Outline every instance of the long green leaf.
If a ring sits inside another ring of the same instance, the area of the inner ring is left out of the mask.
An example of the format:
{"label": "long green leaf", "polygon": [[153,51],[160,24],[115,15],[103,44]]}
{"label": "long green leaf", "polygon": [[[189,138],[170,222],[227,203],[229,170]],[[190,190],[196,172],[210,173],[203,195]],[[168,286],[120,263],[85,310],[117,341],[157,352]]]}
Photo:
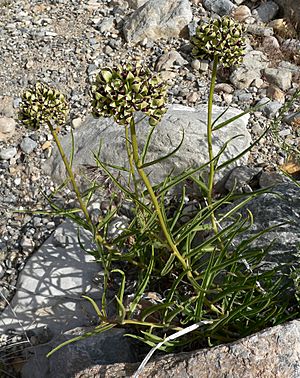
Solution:
{"label": "long green leaf", "polygon": [[151,258],[145,275],[141,283],[136,292],[132,302],[130,305],[128,313],[128,318],[130,318],[130,317],[135,310],[137,305],[139,302],[148,284],[154,265],[154,249],[152,246],[151,257]]}
{"label": "long green leaf", "polygon": [[229,107],[225,109],[225,111],[219,116],[217,118],[213,123],[212,126],[212,131],[215,131],[222,128],[227,125],[231,123],[245,115],[251,112],[255,112],[256,111],[263,106],[267,104],[265,103],[252,107],[251,107],[237,115],[225,121],[214,127],[215,123],[224,115],[229,108]]}
{"label": "long green leaf", "polygon": [[101,325],[101,327],[96,327],[93,331],[85,333],[84,335],[78,336],[64,342],[59,345],[50,351],[50,352],[45,356],[49,358],[50,356],[63,347],[77,341],[83,340],[84,339],[106,331],[116,326],[116,324],[103,324],[105,325]]}
{"label": "long green leaf", "polygon": [[141,168],[145,168],[155,164],[159,163],[164,160],[170,157],[176,153],[181,147],[183,143],[184,139],[184,129],[183,132],[182,138],[178,146],[172,151],[168,154],[164,156],[149,162],[142,164]]}
{"label": "long green leaf", "polygon": [[112,272],[110,273],[118,273],[120,274],[122,278],[121,283],[119,290],[118,295],[116,298],[118,305],[119,318],[121,319],[121,324],[125,318],[126,314],[126,312],[125,308],[123,304],[124,292],[125,292],[126,276],[124,272],[120,269],[114,269],[110,271]]}

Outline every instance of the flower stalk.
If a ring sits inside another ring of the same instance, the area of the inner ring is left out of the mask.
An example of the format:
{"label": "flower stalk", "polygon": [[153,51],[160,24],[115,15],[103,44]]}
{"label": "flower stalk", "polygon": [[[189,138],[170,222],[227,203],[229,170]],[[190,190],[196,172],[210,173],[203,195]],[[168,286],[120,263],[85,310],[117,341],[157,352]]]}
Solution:
{"label": "flower stalk", "polygon": [[139,157],[138,148],[138,144],[134,119],[132,119],[130,123],[130,129],[132,146],[133,158],[137,170],[147,189],[156,212],[163,233],[170,248],[175,256],[180,262],[182,264],[183,268],[187,273],[188,277],[192,277],[191,271],[182,255],[181,255],[172,239],[162,214],[158,200],[153,190],[152,186],[148,177],[142,167],[142,164]]}

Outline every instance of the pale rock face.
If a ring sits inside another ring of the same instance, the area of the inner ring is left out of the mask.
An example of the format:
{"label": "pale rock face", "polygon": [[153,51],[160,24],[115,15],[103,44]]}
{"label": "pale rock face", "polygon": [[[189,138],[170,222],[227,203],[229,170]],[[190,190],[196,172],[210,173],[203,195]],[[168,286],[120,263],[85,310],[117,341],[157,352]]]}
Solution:
{"label": "pale rock face", "polygon": [[[69,220],[60,226],[40,248],[31,257],[26,264],[19,277],[17,285],[17,291],[10,304],[0,316],[0,334],[9,329],[20,331],[31,329],[39,329],[46,326],[53,332],[59,333],[72,328],[86,324],[95,317],[95,313],[88,302],[82,298],[83,293],[100,299],[101,291],[93,282],[93,278],[100,270],[100,266],[94,261],[93,257],[81,249],[78,243],[76,226]],[[81,239],[86,248],[92,248],[91,235],[86,231],[80,230]]]}
{"label": "pale rock face", "polygon": [[[210,378],[231,377],[233,378],[244,377],[250,378],[263,377],[299,378],[300,374],[300,320],[294,320],[294,321],[267,329],[233,343],[187,353],[172,354],[155,359],[147,364],[139,376],[141,378],[199,377],[204,378]],[[140,364],[116,364],[114,365],[96,365],[83,370],[74,376],[75,378],[88,377],[97,377],[100,375],[107,378],[122,377],[122,376],[133,377]]]}
{"label": "pale rock face", "polygon": [[171,0],[167,1],[155,0],[150,0],[131,14],[124,24],[123,31],[126,41],[136,43],[142,41],[146,38],[149,40],[156,40],[162,38],[176,37],[180,36],[186,26],[191,22],[193,17],[191,7],[188,0]]}
{"label": "pale rock face", "polygon": [[[174,105],[169,107],[168,111],[154,130],[148,152],[146,161],[152,161],[168,154],[178,146],[184,133],[184,139],[180,149],[176,154],[157,164],[146,169],[153,184],[157,184],[163,181],[168,174],[176,175],[185,171],[189,168],[196,168],[208,161],[206,129],[207,105],[195,108],[179,105]],[[94,119],[89,116],[79,128],[74,131],[75,145],[73,168],[78,175],[82,164],[96,166],[91,151],[98,152],[100,139],[102,143],[100,154],[100,160],[111,164],[128,167],[128,160],[125,146],[124,129],[107,118]],[[220,163],[232,158],[240,153],[250,145],[251,137],[246,127],[250,115],[245,115],[232,123],[216,131],[213,140],[213,148],[214,154],[218,153],[226,141],[240,135],[231,142],[220,159]],[[45,169],[53,179],[60,182],[65,174],[65,169],[56,150],[53,156],[46,164]],[[145,118],[137,127],[137,135],[141,152],[150,128]],[[221,120],[228,119],[240,113],[239,109],[230,107]],[[63,137],[62,142],[66,155],[69,156],[71,145],[70,137]],[[213,112],[214,119],[226,109],[214,105]],[[248,160],[246,155],[235,163],[240,164]]]}

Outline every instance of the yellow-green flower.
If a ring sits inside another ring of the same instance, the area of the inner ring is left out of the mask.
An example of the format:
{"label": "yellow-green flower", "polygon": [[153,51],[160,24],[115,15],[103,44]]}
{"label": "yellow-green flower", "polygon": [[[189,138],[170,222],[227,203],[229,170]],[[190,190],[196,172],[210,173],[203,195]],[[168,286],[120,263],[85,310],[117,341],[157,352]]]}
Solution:
{"label": "yellow-green flower", "polygon": [[209,60],[213,60],[217,57],[219,63],[226,67],[238,64],[242,62],[243,55],[245,54],[245,42],[243,36],[243,31],[241,26],[228,16],[225,16],[219,19],[212,20],[208,23],[200,22],[196,30],[196,34],[191,39],[191,43],[193,46],[192,54],[197,58]]}
{"label": "yellow-green flower", "polygon": [[116,122],[122,125],[129,125],[133,118],[136,111],[141,111],[148,115],[150,125],[156,125],[166,111],[165,105],[167,94],[165,85],[161,82],[159,78],[147,68],[139,64],[133,65],[129,64],[103,68],[98,74],[91,88],[92,102],[92,111],[94,116],[113,117]]}
{"label": "yellow-green flower", "polygon": [[36,129],[51,120],[56,126],[60,126],[65,123],[68,112],[68,106],[64,96],[57,90],[50,87],[46,84],[38,82],[33,86],[27,89],[22,96],[22,101],[20,105],[19,118],[26,126]]}

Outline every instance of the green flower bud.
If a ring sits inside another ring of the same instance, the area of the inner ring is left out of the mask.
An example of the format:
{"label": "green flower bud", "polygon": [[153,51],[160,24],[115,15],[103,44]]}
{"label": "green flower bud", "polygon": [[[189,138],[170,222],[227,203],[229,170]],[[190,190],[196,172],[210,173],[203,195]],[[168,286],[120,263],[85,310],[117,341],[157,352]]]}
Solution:
{"label": "green flower bud", "polygon": [[167,96],[166,88],[162,83],[159,78],[152,73],[148,68],[145,68],[139,64],[132,65],[115,66],[111,68],[107,67],[100,71],[91,87],[92,105],[92,112],[94,116],[98,117],[102,116],[107,117],[113,117],[118,124],[125,125],[129,125],[136,111],[141,111],[149,116],[149,123],[153,125],[157,124],[166,111],[165,104]]}
{"label": "green flower bud", "polygon": [[25,91],[22,96],[22,100],[19,112],[19,119],[27,126],[36,129],[49,121],[53,121],[58,126],[64,125],[68,112],[68,106],[64,96],[57,90],[50,87],[46,84],[38,82],[33,86]]}
{"label": "green flower bud", "polygon": [[227,16],[225,16],[220,19],[211,20],[209,23],[200,22],[196,30],[196,34],[191,39],[191,43],[193,47],[192,53],[196,58],[209,60],[213,60],[215,56],[218,57],[218,62],[225,67],[229,67],[241,63],[245,52],[245,42],[243,36],[242,37],[243,31],[241,25],[237,24],[234,20]]}

